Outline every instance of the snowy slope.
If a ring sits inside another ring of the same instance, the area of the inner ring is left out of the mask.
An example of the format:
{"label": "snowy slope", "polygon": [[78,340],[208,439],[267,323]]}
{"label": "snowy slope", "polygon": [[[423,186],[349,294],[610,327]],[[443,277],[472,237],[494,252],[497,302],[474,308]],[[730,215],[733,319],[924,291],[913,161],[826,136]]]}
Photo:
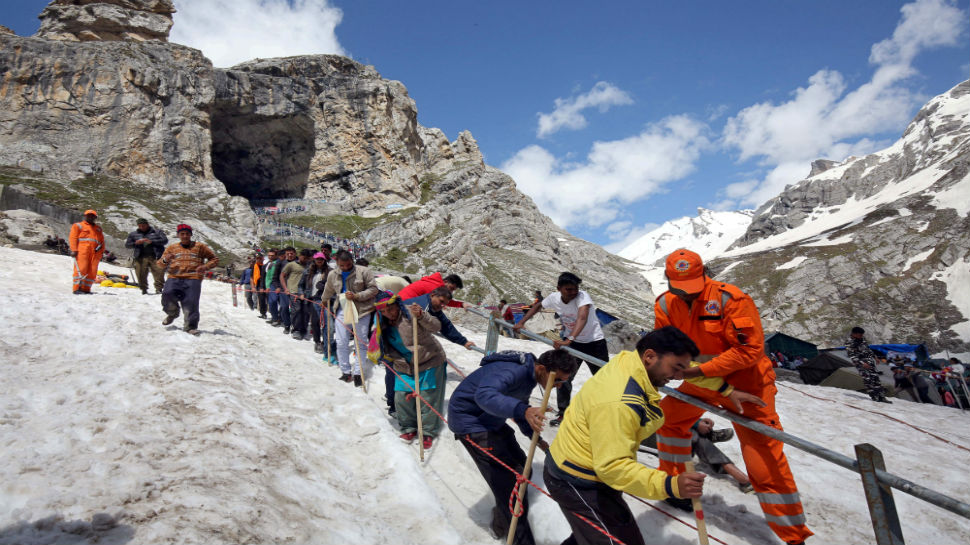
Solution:
{"label": "snowy slope", "polygon": [[667,222],[642,236],[617,254],[623,257],[647,265],[662,265],[663,259],[673,251],[684,247],[694,250],[708,259],[712,259],[726,250],[738,237],[742,235],[750,224],[753,211],[716,211],[698,208],[698,214],[695,218],[687,216]]}
{"label": "snowy slope", "polygon": [[[242,307],[232,308],[227,285],[208,283],[204,286],[199,338],[162,325],[158,298],[127,290],[95,288],[97,295],[71,296],[69,258],[0,248],[0,313],[3,387],[0,391],[0,543],[282,543],[497,543],[486,531],[492,498],[465,451],[445,431],[422,465],[415,447],[399,443],[393,424],[384,411],[382,380],[372,377],[368,395],[337,380],[338,369],[322,364],[309,343],[287,338]],[[888,470],[968,502],[965,471],[970,463],[970,417],[955,410],[904,402],[876,407],[859,394],[841,390],[781,384],[776,404],[786,430],[849,456],[855,443],[870,442],[884,451]],[[816,544],[862,544],[874,542],[858,476],[787,447]],[[709,477],[705,506],[710,534],[732,545],[778,543],[763,522],[755,496],[740,494],[728,480]],[[904,533],[913,543],[965,544],[970,522],[896,492]],[[644,504],[628,499],[649,542],[687,545],[697,541],[693,530]],[[533,492],[532,526],[540,544],[560,543],[569,530],[555,503]],[[478,355],[445,342],[450,357],[467,373],[477,367]],[[502,339],[500,347],[541,352],[537,343]],[[871,410],[903,420],[954,443],[949,444]],[[737,442],[724,443],[725,452],[740,463]],[[450,370],[448,389],[452,390],[461,376]],[[656,458],[641,454],[642,463],[655,466]],[[540,483],[543,454],[535,455]],[[485,344],[481,334],[467,333],[474,342]],[[662,502],[647,502],[670,511]],[[589,377],[584,368],[577,382]]]}

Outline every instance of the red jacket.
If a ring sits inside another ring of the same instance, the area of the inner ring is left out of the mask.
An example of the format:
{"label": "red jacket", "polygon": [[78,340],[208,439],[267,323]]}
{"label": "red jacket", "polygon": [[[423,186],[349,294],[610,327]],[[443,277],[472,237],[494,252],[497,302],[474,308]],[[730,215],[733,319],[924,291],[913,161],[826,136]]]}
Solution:
{"label": "red jacket", "polygon": [[[397,294],[400,298],[403,301],[429,293],[435,289],[444,286],[444,282],[440,272],[436,272],[432,275],[423,277],[419,280],[408,285]],[[453,298],[447,306],[459,308],[463,308],[464,303]]]}

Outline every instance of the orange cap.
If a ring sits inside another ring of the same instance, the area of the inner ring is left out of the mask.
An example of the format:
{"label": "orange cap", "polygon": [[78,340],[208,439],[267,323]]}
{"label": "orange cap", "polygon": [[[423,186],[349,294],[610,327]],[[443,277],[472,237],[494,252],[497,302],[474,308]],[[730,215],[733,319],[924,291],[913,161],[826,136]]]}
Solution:
{"label": "orange cap", "polygon": [[84,214],[85,216],[89,214],[94,214],[92,215],[98,216],[97,212],[93,209],[89,209],[84,212]]}
{"label": "orange cap", "polygon": [[701,257],[696,253],[686,249],[677,249],[666,258],[665,271],[671,289],[680,291],[690,294],[699,293],[703,290],[705,282],[704,269]]}

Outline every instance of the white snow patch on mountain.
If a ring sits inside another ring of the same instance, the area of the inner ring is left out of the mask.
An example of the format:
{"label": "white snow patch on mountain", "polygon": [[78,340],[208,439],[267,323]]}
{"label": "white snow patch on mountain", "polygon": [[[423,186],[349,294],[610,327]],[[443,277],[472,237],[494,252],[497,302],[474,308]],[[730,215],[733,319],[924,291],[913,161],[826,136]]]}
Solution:
{"label": "white snow patch on mountain", "polygon": [[781,270],[792,269],[797,267],[803,262],[809,258],[805,256],[798,256],[776,267],[776,270]]}
{"label": "white snow patch on mountain", "polygon": [[936,248],[930,248],[930,249],[915,255],[909,258],[904,265],[903,270],[904,272],[908,270],[914,264],[922,262],[934,252]]}
{"label": "white snow patch on mountain", "polygon": [[970,175],[966,175],[963,179],[944,190],[934,194],[932,205],[941,209],[946,208],[955,209],[958,215],[965,216],[970,212]]}
{"label": "white snow patch on mountain", "polygon": [[687,216],[667,222],[642,236],[617,254],[623,257],[647,265],[660,265],[667,255],[680,248],[686,248],[699,253],[706,262],[720,255],[738,238],[743,235],[750,223],[754,211],[716,211],[699,208],[697,217]]}
{"label": "white snow patch on mountain", "polygon": [[845,235],[832,239],[823,236],[820,240],[817,240],[803,244],[803,246],[817,247],[838,245],[850,243],[853,241],[853,237],[851,234]]}
{"label": "white snow patch on mountain", "polygon": [[[957,261],[945,269],[936,272],[931,276],[931,280],[940,280],[946,284],[948,293],[948,299],[961,313],[967,321],[949,327],[963,339],[970,338],[970,260]],[[970,359],[970,354],[961,356],[965,359]]]}
{"label": "white snow patch on mountain", "polygon": [[[487,529],[493,500],[471,459],[445,429],[421,464],[415,447],[399,442],[393,420],[385,415],[381,378],[370,378],[368,393],[336,380],[340,371],[321,362],[309,343],[286,337],[243,307],[232,307],[228,285],[208,282],[203,285],[199,338],[162,325],[159,299],[132,289],[95,288],[94,296],[71,296],[71,261],[67,257],[0,248],[0,346],[4,388],[0,389],[0,529],[0,541],[28,545],[47,543],[248,543],[495,544]],[[909,427],[904,422],[970,448],[970,438],[953,426],[959,411],[902,401],[876,407],[861,393],[831,388],[780,383],[776,406],[786,431],[852,457],[854,444],[869,442],[883,451],[888,471],[965,501],[969,453]],[[873,534],[859,476],[791,447],[786,448],[815,544],[872,544]],[[740,494],[730,479],[712,475],[705,482],[704,506],[710,534],[733,545],[776,543],[762,516],[756,496]],[[962,543],[970,532],[970,522],[897,491],[895,497],[904,534],[914,541],[937,544]],[[654,508],[688,521],[693,519],[656,500],[646,504],[627,498],[638,524],[651,542],[687,544],[696,541],[696,532]],[[538,544],[558,543],[570,533],[555,503],[532,489],[529,516]],[[970,317],[970,274],[965,261],[949,270],[963,291],[950,293]],[[464,374],[477,370],[480,355],[442,340],[449,357]],[[545,345],[502,338],[498,348],[543,352]],[[738,441],[720,443],[725,453],[743,468]],[[532,477],[542,486],[543,452],[537,452]],[[450,368],[447,385],[448,396],[462,377]],[[591,376],[584,365],[576,378],[575,391]],[[639,462],[656,468],[657,458],[641,453]],[[463,331],[473,341],[484,346],[484,335]],[[557,430],[550,427],[543,436],[551,442]],[[530,442],[516,432],[524,449]],[[538,405],[538,388],[530,403]],[[714,416],[719,428],[728,423]]]}

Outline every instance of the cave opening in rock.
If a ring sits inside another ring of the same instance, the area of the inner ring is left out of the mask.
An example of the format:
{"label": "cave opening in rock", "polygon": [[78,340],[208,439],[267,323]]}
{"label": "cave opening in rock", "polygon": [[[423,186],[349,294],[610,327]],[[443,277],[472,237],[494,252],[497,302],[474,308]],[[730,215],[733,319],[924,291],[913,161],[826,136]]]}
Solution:
{"label": "cave opening in rock", "polygon": [[307,187],[310,161],[314,154],[313,120],[305,115],[296,115],[272,117],[237,111],[224,107],[214,109],[211,118],[212,149],[211,156],[213,173],[225,186],[229,194],[251,199],[303,198]]}

